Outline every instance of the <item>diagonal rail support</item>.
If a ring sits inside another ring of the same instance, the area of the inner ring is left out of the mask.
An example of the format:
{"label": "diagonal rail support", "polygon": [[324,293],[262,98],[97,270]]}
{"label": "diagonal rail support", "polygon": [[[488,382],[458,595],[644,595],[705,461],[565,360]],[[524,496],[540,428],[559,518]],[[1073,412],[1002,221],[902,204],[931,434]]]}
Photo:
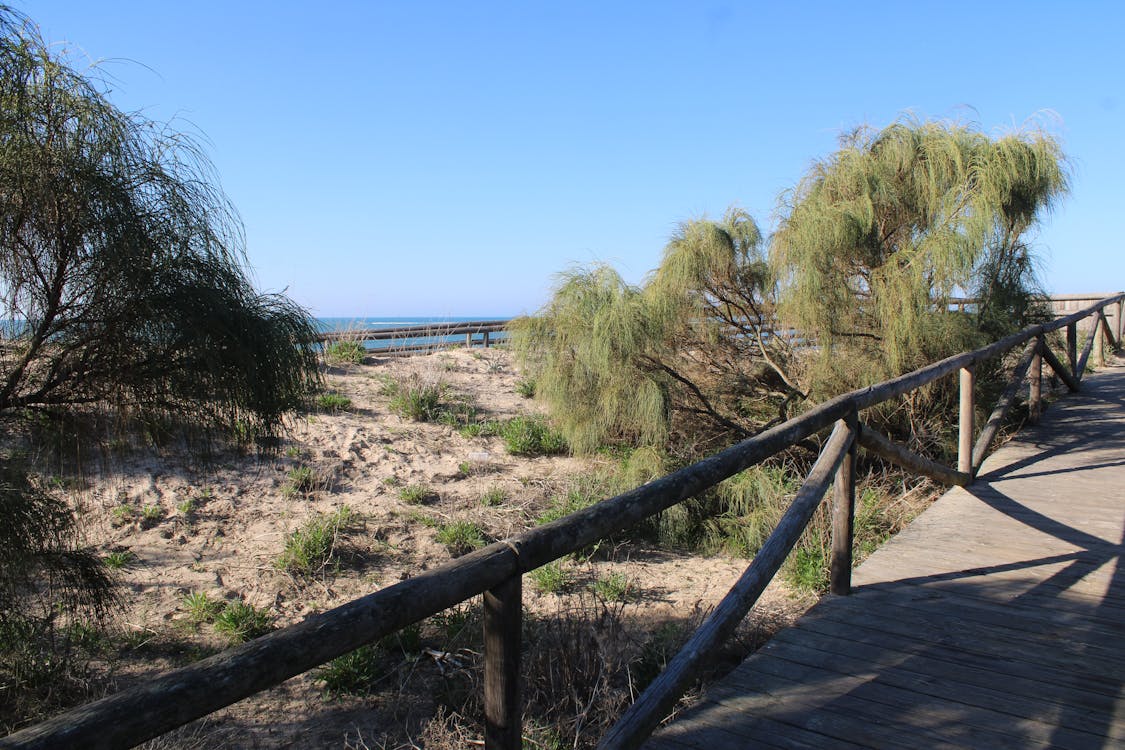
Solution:
{"label": "diagonal rail support", "polygon": [[854,433],[844,420],[840,420],[794,500],[751,564],[708,618],[656,679],[600,741],[599,750],[639,747],[669,712],[706,665],[718,645],[726,641],[764,591],[801,535],[841,464],[848,456]]}

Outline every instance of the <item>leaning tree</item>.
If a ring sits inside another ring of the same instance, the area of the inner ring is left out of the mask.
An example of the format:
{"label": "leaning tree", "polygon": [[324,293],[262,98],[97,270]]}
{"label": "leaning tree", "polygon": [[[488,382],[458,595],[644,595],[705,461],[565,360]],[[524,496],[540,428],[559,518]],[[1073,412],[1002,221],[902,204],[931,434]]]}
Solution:
{"label": "leaning tree", "polygon": [[242,227],[203,154],[188,136],[115,107],[96,80],[75,70],[64,56],[46,45],[31,24],[8,11],[2,15],[0,98],[0,309],[6,321],[0,360],[0,413],[18,408],[84,404],[108,404],[133,410],[186,414],[211,426],[229,426],[239,422],[269,431],[318,384],[313,322],[305,312],[283,296],[258,294],[249,281],[244,263]]}
{"label": "leaning tree", "polygon": [[[313,323],[308,314],[283,296],[258,294],[247,276],[240,223],[201,151],[183,134],[113,106],[97,79],[76,71],[63,52],[45,45],[33,23],[0,5],[0,417],[79,408],[109,409],[135,417],[165,417],[206,428],[239,427],[260,433],[278,429],[284,414],[305,401],[319,382]],[[92,550],[81,548],[71,508],[5,453],[0,479],[0,690],[0,726],[22,721],[35,711],[35,689],[47,703],[63,692],[71,630],[85,616],[104,612],[113,595],[104,569]]]}

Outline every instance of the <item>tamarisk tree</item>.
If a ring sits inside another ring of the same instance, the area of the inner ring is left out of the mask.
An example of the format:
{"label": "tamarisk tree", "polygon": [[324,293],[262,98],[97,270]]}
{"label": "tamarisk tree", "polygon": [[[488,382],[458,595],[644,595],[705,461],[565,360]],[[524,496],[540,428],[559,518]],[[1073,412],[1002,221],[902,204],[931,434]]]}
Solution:
{"label": "tamarisk tree", "polygon": [[313,324],[307,313],[283,296],[256,293],[244,267],[243,236],[238,216],[219,188],[209,162],[188,136],[115,107],[95,80],[74,70],[63,55],[46,46],[31,23],[0,8],[0,305],[7,324],[0,361],[0,410],[102,402],[131,409],[184,413],[212,426],[248,422],[268,431],[276,427],[283,414],[301,403],[318,381]]}
{"label": "tamarisk tree", "polygon": [[[313,324],[307,313],[283,296],[258,294],[250,283],[245,266],[241,225],[202,154],[189,137],[115,107],[97,81],[74,70],[64,54],[46,46],[32,22],[0,5],[0,318],[0,416],[17,417],[30,410],[57,410],[85,405],[127,412],[131,416],[169,416],[182,423],[211,428],[239,426],[261,434],[278,428],[285,412],[303,403],[319,383]],[[71,654],[87,619],[104,615],[113,601],[112,582],[95,551],[82,547],[71,505],[9,455],[4,455],[0,483],[0,691],[0,730],[15,727],[69,696]]]}
{"label": "tamarisk tree", "polygon": [[[967,125],[902,120],[878,132],[864,127],[844,137],[840,151],[814,164],[799,185],[785,197],[785,212],[771,245],[771,261],[781,282],[780,312],[785,320],[815,340],[814,363],[806,377],[816,393],[826,396],[906,372],[941,357],[979,345],[1028,324],[1037,313],[1035,262],[1027,231],[1067,190],[1067,169],[1058,142],[1043,131],[1029,130],[992,138]],[[975,314],[951,313],[948,300],[957,293],[979,299]]]}
{"label": "tamarisk tree", "polygon": [[792,354],[789,340],[772,330],[775,288],[762,252],[762,235],[752,218],[744,210],[730,209],[720,222],[704,219],[682,223],[667,245],[660,265],[641,286],[630,286],[611,268],[602,266],[563,273],[551,301],[535,316],[517,322],[515,342],[523,367],[536,379],[536,394],[545,400],[571,445],[579,451],[590,451],[602,443],[617,441],[670,448],[674,454],[695,455],[733,437],[745,437],[785,417],[789,403],[801,394],[787,373]]}

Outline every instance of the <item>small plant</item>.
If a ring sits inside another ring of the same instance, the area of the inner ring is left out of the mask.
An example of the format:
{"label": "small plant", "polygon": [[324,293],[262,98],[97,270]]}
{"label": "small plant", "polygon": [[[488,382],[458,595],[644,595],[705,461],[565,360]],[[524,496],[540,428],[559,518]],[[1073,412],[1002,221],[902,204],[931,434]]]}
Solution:
{"label": "small plant", "polygon": [[314,679],[324,684],[325,692],[330,696],[353,695],[366,695],[371,692],[376,682],[387,673],[380,666],[380,662],[385,655],[378,644],[368,644],[332,660],[316,671]]}
{"label": "small plant", "polygon": [[398,494],[401,500],[409,504],[422,504],[436,497],[436,495],[431,489],[424,485],[418,484],[411,484],[400,489]]}
{"label": "small plant", "polygon": [[239,644],[268,633],[272,628],[270,615],[265,609],[260,610],[241,601],[233,601],[214,617],[214,623],[216,630],[225,636],[232,645]]}
{"label": "small plant", "polygon": [[568,450],[566,442],[562,435],[551,428],[543,417],[535,416],[520,416],[510,420],[503,425],[500,433],[510,454],[524,456],[538,456],[562,454]]}
{"label": "small plant", "polygon": [[481,504],[487,507],[494,507],[503,504],[507,499],[507,494],[503,488],[496,486],[489,489],[483,494],[480,500]]}
{"label": "small plant", "polygon": [[119,550],[107,553],[103,559],[106,567],[116,570],[121,570],[129,567],[137,561],[137,556],[130,550]]}
{"label": "small plant", "polygon": [[471,421],[460,428],[459,432],[462,436],[467,438],[482,437],[491,437],[501,434],[502,424],[495,420],[487,420],[482,422]]}
{"label": "small plant", "polygon": [[288,447],[285,452],[285,455],[289,458],[294,459],[299,457],[301,453],[300,448],[294,445]]}
{"label": "small plant", "polygon": [[484,546],[486,542],[483,530],[477,525],[471,522],[463,521],[455,521],[440,527],[437,534],[437,540],[447,548],[452,555],[459,556]]}
{"label": "small plant", "polygon": [[389,476],[382,480],[384,485],[388,487],[398,487],[402,485],[402,481],[399,477],[395,476]]}
{"label": "small plant", "polygon": [[595,580],[592,587],[595,594],[606,601],[613,602],[621,602],[626,600],[630,587],[630,582],[624,573],[610,573]]}
{"label": "small plant", "polygon": [[224,608],[225,602],[212,599],[204,592],[192,592],[184,597],[183,606],[187,611],[193,624],[213,623]]}
{"label": "small plant", "polygon": [[536,388],[536,384],[534,380],[529,378],[522,378],[517,381],[515,388],[517,394],[524,398],[529,399],[533,398],[535,396]]}
{"label": "small plant", "polygon": [[383,393],[390,396],[389,409],[401,418],[422,422],[435,421],[440,415],[445,388],[443,384],[425,382],[415,376],[405,381],[389,379],[384,382]]}
{"label": "small plant", "polygon": [[332,392],[320,394],[316,400],[317,407],[323,410],[332,412],[345,411],[351,408],[352,404],[351,399],[338,393]]}
{"label": "small plant", "polygon": [[289,471],[287,476],[288,480],[283,490],[284,497],[291,497],[300,494],[307,494],[311,492],[315,484],[316,478],[315,472],[311,467],[305,466],[301,466],[293,468]]}
{"label": "small plant", "polygon": [[325,568],[333,559],[338,538],[355,522],[355,513],[345,506],[334,513],[326,515],[318,514],[287,537],[284,550],[275,563],[278,568],[293,575],[309,576]]}
{"label": "small plant", "polygon": [[157,505],[147,505],[141,508],[141,524],[143,528],[150,528],[158,524],[164,518],[164,511]]}
{"label": "small plant", "polygon": [[558,593],[570,584],[571,577],[561,566],[558,562],[553,562],[529,572],[529,575],[534,585],[541,593]]}
{"label": "small plant", "polygon": [[197,508],[197,504],[195,498],[188,498],[176,505],[177,513],[185,517],[191,517],[195,512]]}
{"label": "small plant", "polygon": [[324,350],[325,361],[331,364],[362,364],[366,356],[366,349],[362,343],[358,341],[341,340],[333,342],[327,345]]}
{"label": "small plant", "polygon": [[112,526],[122,526],[130,523],[134,520],[135,508],[128,504],[121,504],[113,508],[112,515]]}

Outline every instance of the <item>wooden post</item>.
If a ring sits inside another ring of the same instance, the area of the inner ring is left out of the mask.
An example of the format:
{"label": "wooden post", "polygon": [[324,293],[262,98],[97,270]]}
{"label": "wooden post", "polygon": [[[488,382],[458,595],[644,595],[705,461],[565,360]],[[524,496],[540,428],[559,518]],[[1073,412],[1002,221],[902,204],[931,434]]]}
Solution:
{"label": "wooden post", "polygon": [[[858,450],[858,440],[853,439],[847,455],[837,471],[833,482],[832,541],[830,578],[830,592],[839,595],[849,595],[851,590],[852,551],[854,531],[855,487],[855,473]],[[847,418],[846,422],[854,437],[858,429],[858,415],[854,413]]]}
{"label": "wooden post", "polygon": [[974,373],[972,367],[965,367],[960,369],[960,398],[959,421],[958,470],[965,473],[972,473],[972,456],[974,425]]}
{"label": "wooden post", "polygon": [[1028,419],[1031,424],[1038,423],[1041,413],[1042,406],[1041,399],[1042,365],[1042,351],[1046,343],[1040,337],[1029,371],[1029,412]]}
{"label": "wooden post", "polygon": [[1093,329],[1090,334],[1094,337],[1093,352],[1093,367],[1098,368],[1103,367],[1105,363],[1104,352],[1104,335],[1102,321],[1104,314],[1104,308],[1093,317]]}
{"label": "wooden post", "polygon": [[517,750],[522,745],[522,711],[520,689],[520,663],[522,619],[522,576],[517,574],[484,594],[484,680],[485,748],[499,750]]}
{"label": "wooden post", "polygon": [[467,332],[465,338],[465,346],[467,349],[471,349],[473,345],[473,332]]}
{"label": "wooden post", "polygon": [[483,337],[483,346],[485,349],[489,348],[490,342],[490,336],[489,331],[485,330],[482,335]]}
{"label": "wooden post", "polygon": [[1077,368],[1078,359],[1077,352],[1077,323],[1071,323],[1067,325],[1066,337],[1068,362],[1071,371],[1077,380],[1078,377]]}
{"label": "wooden post", "polygon": [[1125,334],[1125,321],[1123,321],[1123,313],[1125,313],[1125,299],[1117,302],[1115,326],[1116,326],[1116,339],[1118,343],[1118,348],[1125,348],[1125,344],[1122,343],[1122,335]]}

